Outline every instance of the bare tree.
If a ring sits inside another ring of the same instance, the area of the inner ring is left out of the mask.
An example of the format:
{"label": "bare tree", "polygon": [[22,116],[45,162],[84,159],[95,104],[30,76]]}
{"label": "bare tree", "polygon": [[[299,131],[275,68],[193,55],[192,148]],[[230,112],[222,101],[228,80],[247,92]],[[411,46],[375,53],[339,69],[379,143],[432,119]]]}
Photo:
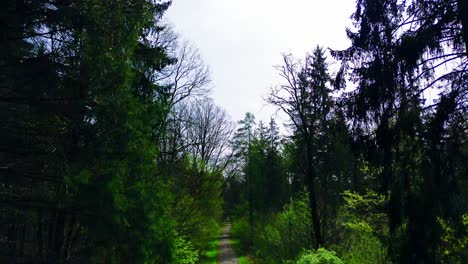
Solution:
{"label": "bare tree", "polygon": [[176,104],[182,100],[190,96],[201,96],[206,95],[209,91],[208,85],[211,81],[209,68],[203,62],[199,53],[198,49],[194,47],[187,42],[183,42],[178,52],[178,61],[173,68],[171,83],[172,96],[170,100],[171,104]]}
{"label": "bare tree", "polygon": [[175,31],[173,26],[169,23],[165,23],[164,25],[160,27],[158,31],[153,35],[153,40],[155,45],[162,48],[166,53],[171,54],[173,55],[177,53],[178,42],[180,38],[180,35]]}
{"label": "bare tree", "polygon": [[228,157],[230,156],[229,147],[229,142],[234,130],[234,125],[229,119],[229,117],[225,111],[216,105],[214,103],[211,99],[200,99],[193,102],[190,113],[190,119],[187,131],[187,139],[192,142],[190,150],[192,155],[214,170],[224,170],[226,167],[229,161]]}
{"label": "bare tree", "polygon": [[160,140],[158,159],[159,163],[165,165],[169,165],[167,169],[171,168],[170,165],[185,157],[188,148],[191,143],[187,141],[187,137],[186,136],[188,127],[187,124],[190,119],[190,106],[189,102],[181,102],[174,106],[173,106],[166,119],[166,126],[164,131],[164,135]]}
{"label": "bare tree", "polygon": [[[157,158],[161,164],[171,164],[184,157],[187,153],[188,145],[192,142],[186,138],[188,126],[191,116],[190,112],[192,107],[190,101],[198,98],[207,96],[210,91],[210,73],[208,68],[204,63],[197,49],[186,41],[181,42],[180,36],[176,33],[171,25],[166,23],[154,36],[153,40],[155,44],[165,50],[168,55],[174,59],[172,64],[159,71],[155,71],[153,81],[165,87],[165,93],[167,96],[167,116],[165,116],[162,129],[163,133],[159,139],[159,150]],[[173,168],[169,165],[164,167],[170,169]]]}
{"label": "bare tree", "polygon": [[[213,195],[218,196],[222,195],[221,189],[224,173],[232,160],[229,145],[234,126],[226,112],[216,105],[210,98],[205,99],[187,100],[176,104],[168,119],[168,126],[165,147],[164,166],[178,190],[174,192],[176,196],[173,203],[174,215],[181,229],[188,233],[193,228],[196,220],[195,214],[215,212],[207,209],[205,201],[212,199]],[[177,171],[182,168],[176,165],[181,161],[190,163],[190,171]]]}
{"label": "bare tree", "polygon": [[314,51],[313,55],[308,55],[304,63],[294,59],[292,55],[283,55],[283,65],[276,67],[285,82],[284,84],[272,89],[267,101],[276,106],[289,116],[297,133],[302,139],[305,149],[306,166],[305,171],[305,181],[309,195],[309,206],[311,214],[313,226],[313,232],[311,232],[311,238],[315,237],[317,247],[324,243],[321,231],[320,217],[319,210],[317,206],[316,179],[317,146],[314,142],[316,137],[322,132],[326,124],[325,119],[330,110],[330,103],[327,85],[330,79],[326,70],[327,66],[322,48],[317,47]]}
{"label": "bare tree", "polygon": [[207,169],[220,171],[224,171],[231,161],[232,152],[229,143],[234,130],[234,125],[225,111],[219,107],[209,98],[190,101],[183,101],[174,106],[173,110],[169,115],[167,119],[168,124],[165,139],[161,142],[160,149],[160,156],[161,162],[165,161],[169,163],[174,162],[189,155],[197,162],[202,161],[204,166],[203,170]]}
{"label": "bare tree", "polygon": [[190,97],[195,98],[205,96],[210,92],[210,71],[208,67],[203,61],[200,55],[199,50],[187,41],[181,41],[180,37],[173,29],[171,25],[166,25],[162,30],[155,35],[155,42],[163,48],[171,57],[175,59],[175,63],[163,69],[158,75],[155,81],[167,87],[169,96],[169,104],[171,108],[183,100]]}

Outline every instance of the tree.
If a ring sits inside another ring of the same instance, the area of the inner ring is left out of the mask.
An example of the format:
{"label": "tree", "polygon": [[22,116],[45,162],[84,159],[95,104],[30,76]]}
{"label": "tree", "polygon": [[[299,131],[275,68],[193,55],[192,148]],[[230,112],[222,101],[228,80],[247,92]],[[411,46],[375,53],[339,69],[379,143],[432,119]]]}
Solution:
{"label": "tree", "polygon": [[171,108],[180,102],[190,97],[194,98],[203,97],[209,93],[210,89],[209,85],[211,81],[209,68],[205,64],[202,59],[197,48],[187,41],[180,42],[180,37],[174,32],[170,26],[166,25],[165,29],[157,36],[156,43],[161,43],[171,57],[174,58],[174,63],[163,69],[158,74],[154,81],[164,84],[167,88],[169,105]]}
{"label": "tree", "polygon": [[[440,215],[461,219],[460,212],[455,213],[449,208],[453,208],[445,194],[449,193],[455,195],[458,191],[447,186],[457,186],[459,181],[442,163],[451,163],[450,153],[445,157],[441,134],[449,137],[446,129],[451,126],[452,118],[456,116],[466,116],[466,39],[463,34],[466,30],[466,18],[462,14],[467,5],[457,1],[358,1],[356,11],[352,17],[356,27],[356,31],[348,30],[348,35],[353,44],[348,50],[332,53],[338,58],[343,59],[351,70],[351,76],[358,84],[357,89],[349,95],[349,116],[354,122],[354,134],[368,142],[369,147],[368,159],[376,171],[380,192],[388,196],[389,204],[387,211],[391,236],[389,249],[393,259],[404,263],[425,262],[429,263],[436,262],[437,249],[440,245],[441,229],[436,219]],[[438,87],[442,88],[434,104],[428,104],[424,98],[430,91],[434,96]],[[453,176],[442,177],[443,171]],[[424,241],[414,246],[416,241]],[[441,69],[448,66],[448,70]]]}
{"label": "tree", "polygon": [[285,164],[281,146],[281,137],[279,133],[279,129],[273,118],[271,118],[267,129],[266,140],[268,144],[266,148],[265,165],[265,171],[267,176],[265,189],[267,190],[267,203],[266,208],[272,212],[279,211],[288,200],[288,191],[289,187],[288,185]]}
{"label": "tree", "polygon": [[187,139],[191,144],[191,152],[193,157],[201,161],[212,169],[214,170],[223,171],[231,160],[231,155],[229,152],[229,140],[231,139],[233,132],[233,126],[226,112],[222,109],[215,105],[211,99],[204,99],[202,100],[195,100],[192,105],[190,112],[190,117],[188,125]]}
{"label": "tree", "polygon": [[167,168],[171,169],[171,165],[175,160],[179,154],[184,153],[185,149],[189,147],[190,140],[186,138],[190,126],[188,126],[192,117],[189,112],[194,104],[191,100],[198,100],[202,101],[201,97],[208,96],[210,89],[210,73],[208,68],[204,63],[197,49],[187,41],[180,42],[181,37],[175,32],[171,25],[166,24],[160,30],[156,32],[154,42],[167,52],[172,59],[170,65],[156,72],[152,81],[159,83],[164,87],[163,91],[167,105],[165,119],[159,122],[159,128],[162,132],[159,138],[154,139],[159,143],[160,151],[157,158],[160,164],[164,164],[162,168]]}
{"label": "tree", "polygon": [[154,176],[156,146],[152,143],[153,135],[160,133],[153,125],[161,120],[165,102],[161,87],[150,80],[153,73],[165,67],[170,61],[166,54],[149,40],[151,33],[158,30],[155,24],[171,3],[144,1],[106,1],[91,0],[79,2],[43,1],[26,2],[7,1],[1,15],[2,23],[2,50],[1,105],[7,121],[6,141],[2,141],[2,205],[2,233],[7,235],[1,243],[1,261],[10,263],[25,262],[67,263],[72,262],[170,262],[172,257],[171,246],[174,240],[173,222],[165,215],[170,196],[164,189],[160,180]]}
{"label": "tree", "polygon": [[289,116],[300,139],[300,142],[304,144],[306,160],[305,163],[305,181],[309,195],[309,205],[312,217],[313,227],[313,231],[311,236],[315,237],[316,247],[324,244],[321,227],[317,201],[317,158],[320,152],[317,140],[323,135],[326,128],[332,103],[329,96],[329,86],[330,79],[327,69],[326,59],[324,55],[324,51],[319,46],[314,50],[313,55],[307,57],[304,67],[298,70],[299,66],[290,55],[284,55],[284,65],[277,68],[282,76],[287,83],[272,91],[268,100],[272,104],[277,106],[281,109]]}
{"label": "tree", "polygon": [[233,140],[234,156],[239,163],[244,165],[243,170],[243,179],[246,183],[247,187],[247,192],[248,208],[249,212],[248,214],[250,229],[250,241],[246,241],[249,247],[253,241],[254,227],[254,221],[253,188],[251,174],[248,167],[244,166],[249,163],[249,159],[251,151],[251,144],[254,138],[254,134],[255,116],[251,113],[247,112],[244,119],[239,122],[240,128],[238,128],[234,135]]}

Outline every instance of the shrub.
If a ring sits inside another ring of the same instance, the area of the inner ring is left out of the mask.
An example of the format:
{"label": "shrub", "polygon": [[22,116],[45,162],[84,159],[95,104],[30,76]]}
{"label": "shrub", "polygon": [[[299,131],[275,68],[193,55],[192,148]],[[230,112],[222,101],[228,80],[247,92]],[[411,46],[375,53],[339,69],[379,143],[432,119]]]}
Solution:
{"label": "shrub", "polygon": [[342,264],[344,263],[340,258],[336,256],[335,252],[331,251],[329,251],[323,248],[320,248],[316,251],[307,251],[302,254],[299,258],[296,264]]}
{"label": "shrub", "polygon": [[191,242],[186,240],[181,237],[177,237],[179,238],[176,238],[173,244],[173,254],[172,258],[173,260],[171,264],[193,264],[197,263],[199,257],[199,253],[198,250],[195,250]]}
{"label": "shrub", "polygon": [[452,264],[465,263],[462,259],[468,259],[468,214],[461,215],[460,223],[451,222],[451,221],[438,217],[438,221],[443,231],[442,238],[441,236],[442,243],[440,247],[438,248],[437,253],[438,262],[441,263],[454,263]]}
{"label": "shrub", "polygon": [[244,252],[249,249],[248,248],[251,240],[251,231],[250,226],[248,222],[244,217],[236,219],[232,222],[231,231],[231,235],[234,239],[238,239],[240,242],[239,249],[243,251]]}
{"label": "shrub", "polygon": [[274,216],[270,217],[269,221],[259,230],[255,239],[256,257],[265,261],[265,263],[281,263],[285,260],[293,260],[298,254],[311,245],[310,235],[311,227],[310,215],[308,207],[308,199],[306,194],[301,194],[297,200],[285,206],[282,212]]}
{"label": "shrub", "polygon": [[379,238],[385,238],[388,234],[388,221],[386,215],[382,213],[385,202],[384,197],[371,192],[365,195],[361,195],[347,191],[343,195],[345,203],[340,209],[339,215],[337,221],[337,226],[339,230],[340,243],[334,247],[340,254],[345,262],[351,264],[362,264],[387,263],[387,249]]}

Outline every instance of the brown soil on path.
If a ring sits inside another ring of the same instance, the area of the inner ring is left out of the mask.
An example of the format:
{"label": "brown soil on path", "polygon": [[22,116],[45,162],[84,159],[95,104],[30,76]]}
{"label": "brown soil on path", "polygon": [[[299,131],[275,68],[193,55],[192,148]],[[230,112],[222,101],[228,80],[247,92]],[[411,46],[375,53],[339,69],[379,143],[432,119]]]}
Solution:
{"label": "brown soil on path", "polygon": [[229,223],[224,226],[223,232],[220,238],[219,245],[219,256],[218,263],[221,264],[238,264],[239,262],[237,257],[231,245],[230,234],[231,223],[230,225]]}

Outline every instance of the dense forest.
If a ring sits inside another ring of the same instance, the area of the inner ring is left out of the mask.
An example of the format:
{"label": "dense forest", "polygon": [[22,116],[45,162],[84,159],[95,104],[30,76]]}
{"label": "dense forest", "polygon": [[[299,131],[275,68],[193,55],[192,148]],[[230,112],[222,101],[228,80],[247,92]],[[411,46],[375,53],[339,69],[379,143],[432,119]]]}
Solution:
{"label": "dense forest", "polygon": [[353,27],[345,30],[351,44],[345,51],[318,46],[300,58],[287,53],[276,69],[282,81],[273,87],[265,99],[289,120],[283,130],[273,115],[271,120],[256,120],[255,113],[248,113],[237,123],[209,97],[212,86],[209,69],[195,46],[185,40],[162,18],[172,1],[148,0],[4,0],[0,12],[0,263],[158,263],[185,264],[208,263],[209,252],[215,248],[223,221],[230,221],[233,245],[243,262],[304,264],[351,263],[468,263],[468,1],[461,0],[356,0],[356,10],[350,17]]}

